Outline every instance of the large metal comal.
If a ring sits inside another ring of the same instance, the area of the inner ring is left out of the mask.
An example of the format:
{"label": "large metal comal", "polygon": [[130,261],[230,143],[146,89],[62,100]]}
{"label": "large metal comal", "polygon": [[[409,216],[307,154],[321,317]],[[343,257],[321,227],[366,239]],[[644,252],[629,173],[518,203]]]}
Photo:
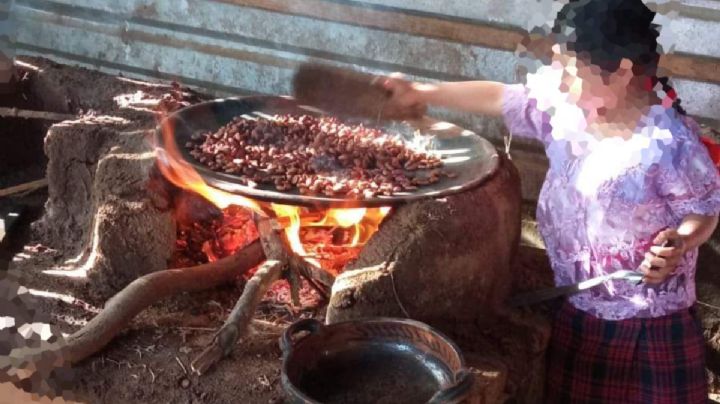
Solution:
{"label": "large metal comal", "polygon": [[[296,190],[282,192],[269,185],[259,185],[253,188],[242,184],[237,176],[213,171],[194,159],[185,145],[194,134],[213,132],[239,116],[249,119],[266,118],[275,114],[322,114],[322,112],[310,107],[298,105],[292,98],[278,97],[246,97],[216,100],[199,104],[183,109],[168,117],[158,129],[156,139],[161,152],[170,146],[179,150],[182,159],[193,167],[208,185],[230,193],[244,196],[255,200],[282,204],[321,207],[369,207],[386,206],[428,198],[436,198],[466,191],[480,184],[495,173],[499,165],[499,155],[493,145],[481,136],[448,123],[436,121],[429,118],[412,122],[391,122],[382,128],[390,134],[398,134],[412,147],[421,148],[437,155],[442,159],[446,170],[458,175],[454,178],[444,178],[439,182],[413,191],[403,192],[390,196],[379,196],[367,199],[352,199],[314,195],[303,195]],[[171,130],[175,136],[163,136],[162,130]],[[367,126],[375,123],[366,121]],[[168,145],[168,141],[175,143]]]}

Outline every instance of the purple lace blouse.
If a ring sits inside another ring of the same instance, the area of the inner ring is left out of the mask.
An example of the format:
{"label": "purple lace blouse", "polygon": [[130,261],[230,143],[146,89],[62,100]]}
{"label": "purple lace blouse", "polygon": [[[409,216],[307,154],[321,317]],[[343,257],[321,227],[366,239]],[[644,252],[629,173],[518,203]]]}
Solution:
{"label": "purple lace blouse", "polygon": [[[564,94],[553,89],[558,88],[552,79],[541,79],[528,77],[528,84],[508,85],[505,90],[503,112],[506,125],[513,136],[539,139],[544,144],[550,165],[539,199],[537,210],[539,229],[546,244],[557,286],[570,284],[623,269],[636,269],[641,264],[657,233],[667,228],[676,228],[687,214],[715,215],[720,211],[720,176],[706,149],[697,136],[698,128],[693,121],[661,106],[651,107],[630,139],[610,138],[599,140],[585,131],[584,114]],[[635,317],[659,317],[691,306],[696,300],[695,283],[697,249],[686,253],[674,274],[659,286],[637,285],[621,280],[610,282],[569,298],[574,306],[599,318],[617,320]]]}

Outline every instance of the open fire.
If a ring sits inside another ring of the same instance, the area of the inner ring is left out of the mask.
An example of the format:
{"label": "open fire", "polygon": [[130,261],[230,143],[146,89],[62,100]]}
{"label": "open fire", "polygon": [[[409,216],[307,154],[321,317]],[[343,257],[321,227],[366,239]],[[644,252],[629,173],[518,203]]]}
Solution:
{"label": "open fire", "polygon": [[390,213],[391,207],[367,208],[340,208],[318,209],[262,202],[220,190],[207,184],[193,167],[183,160],[174,140],[173,128],[166,124],[161,130],[167,148],[158,151],[158,165],[164,177],[177,187],[200,195],[222,210],[223,216],[207,224],[192,224],[180,229],[179,248],[188,251],[188,257],[175,263],[188,265],[206,260],[212,262],[230,255],[244,247],[259,236],[252,215],[275,218],[284,230],[293,253],[313,264],[335,275],[339,274],[348,262],[356,258],[364,245],[378,229],[383,220]]}

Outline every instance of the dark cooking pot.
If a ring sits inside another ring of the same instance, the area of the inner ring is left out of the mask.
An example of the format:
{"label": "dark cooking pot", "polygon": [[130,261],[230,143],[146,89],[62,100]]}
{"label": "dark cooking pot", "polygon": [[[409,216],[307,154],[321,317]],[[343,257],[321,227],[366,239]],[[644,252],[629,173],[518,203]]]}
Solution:
{"label": "dark cooking pot", "polygon": [[[456,345],[446,337],[423,323],[404,319],[379,318],[325,325],[315,320],[302,320],[291,325],[282,336],[280,342],[283,353],[282,383],[290,403],[339,403],[348,404],[386,403],[391,404],[413,403],[459,403],[468,396],[473,380],[471,374],[465,369],[464,360]],[[299,335],[306,331],[306,336]]]}

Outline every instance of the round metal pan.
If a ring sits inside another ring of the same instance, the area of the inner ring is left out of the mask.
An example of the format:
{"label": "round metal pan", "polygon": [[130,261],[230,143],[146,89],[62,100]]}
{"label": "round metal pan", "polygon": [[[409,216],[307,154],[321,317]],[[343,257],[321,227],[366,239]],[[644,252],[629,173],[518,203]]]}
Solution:
{"label": "round metal pan", "polygon": [[413,320],[389,318],[373,318],[325,325],[314,319],[301,320],[289,326],[280,338],[283,361],[281,376],[283,389],[286,393],[288,403],[297,404],[343,403],[444,404],[456,404],[464,402],[469,395],[474,381],[472,374],[465,366],[464,359],[458,347],[440,332],[425,324]]}
{"label": "round metal pan", "polygon": [[240,115],[248,119],[266,118],[276,114],[303,114],[321,116],[326,114],[311,107],[298,105],[291,97],[258,96],[222,99],[197,104],[178,111],[168,117],[157,129],[156,137],[158,148],[167,149],[162,132],[163,127],[174,131],[172,138],[185,162],[193,166],[208,185],[224,191],[261,201],[290,205],[321,207],[369,207],[388,206],[428,198],[437,198],[464,191],[474,187],[493,175],[499,166],[499,154],[491,143],[474,133],[451,124],[426,118],[422,121],[406,122],[384,122],[380,125],[373,121],[354,119],[343,119],[349,123],[362,123],[367,126],[378,127],[391,134],[399,134],[406,143],[415,149],[434,153],[442,159],[445,165],[444,169],[457,174],[455,178],[443,178],[437,183],[419,188],[411,192],[404,192],[389,196],[379,196],[368,199],[352,199],[319,195],[304,195],[297,191],[278,191],[271,185],[259,185],[255,188],[242,185],[237,176],[211,170],[194,159],[185,145],[195,133],[214,132]]}

